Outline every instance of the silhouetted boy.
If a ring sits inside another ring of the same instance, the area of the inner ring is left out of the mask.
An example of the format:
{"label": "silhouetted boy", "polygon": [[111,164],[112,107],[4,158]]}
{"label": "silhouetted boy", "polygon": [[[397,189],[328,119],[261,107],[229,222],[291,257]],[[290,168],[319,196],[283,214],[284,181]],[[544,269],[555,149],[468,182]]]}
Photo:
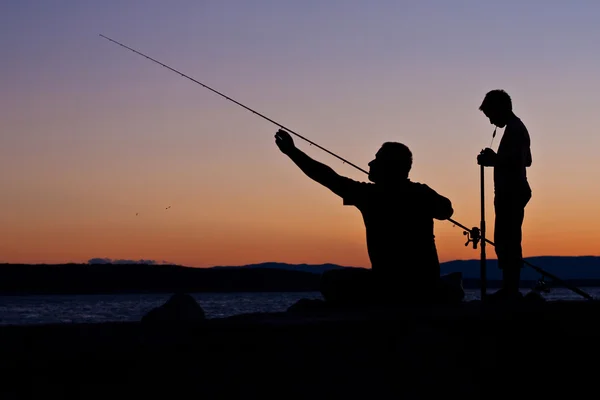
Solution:
{"label": "silhouetted boy", "polygon": [[501,128],[506,127],[498,148],[497,154],[490,148],[484,149],[477,158],[479,165],[490,166],[494,168],[494,194],[495,222],[494,235],[495,249],[498,260],[498,264],[503,273],[503,287],[494,295],[503,298],[511,298],[520,297],[519,286],[520,272],[523,265],[522,258],[522,227],[525,207],[531,198],[532,192],[527,179],[526,168],[531,166],[532,162],[530,147],[530,137],[527,129],[523,123],[512,111],[512,102],[510,97],[504,90],[493,90],[487,93],[479,109],[485,114],[493,125]]}
{"label": "silhouetted boy", "polygon": [[[374,183],[359,182],[339,175],[328,166],[314,160],[296,147],[290,135],[280,129],[275,136],[277,146],[310,178],[326,187],[343,199],[343,204],[357,207],[362,214],[366,230],[367,249],[373,269],[333,270],[323,275],[321,291],[326,300],[344,303],[378,301],[410,301],[420,298],[424,300],[439,296],[440,287],[445,287],[440,280],[440,266],[434,238],[434,218],[441,220],[450,218],[453,213],[451,201],[437,193],[426,185],[410,181],[408,177],[412,164],[412,154],[406,145],[395,142],[385,142],[369,165],[369,180]],[[452,300],[462,300],[464,293],[461,287]]]}

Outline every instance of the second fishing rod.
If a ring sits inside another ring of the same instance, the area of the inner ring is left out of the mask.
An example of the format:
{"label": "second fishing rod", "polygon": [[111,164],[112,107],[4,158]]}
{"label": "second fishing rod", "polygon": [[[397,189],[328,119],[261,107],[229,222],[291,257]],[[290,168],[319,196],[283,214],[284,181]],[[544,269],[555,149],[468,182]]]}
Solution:
{"label": "second fishing rod", "polygon": [[[299,134],[287,127],[255,110],[252,109],[230,97],[187,75],[161,62],[104,35],[100,34],[99,36],[168,69],[193,82],[253,113],[314,146],[322,150],[341,161],[368,175],[368,171],[365,170],[325,148]],[[465,234],[470,237],[468,242],[473,242],[474,248],[476,248],[478,242],[482,239],[482,275],[481,279],[485,281],[485,243],[493,245],[495,244],[485,237],[484,211],[482,207],[482,233],[477,227],[470,229],[456,221],[452,219],[448,219],[448,221],[463,229]],[[523,260],[525,264],[529,265],[542,275],[554,280],[576,293],[589,300],[593,300],[592,296],[573,286],[553,275]],[[484,188],[483,181],[483,166],[481,169],[481,183],[482,197]],[[485,282],[482,282],[482,293],[485,294]]]}

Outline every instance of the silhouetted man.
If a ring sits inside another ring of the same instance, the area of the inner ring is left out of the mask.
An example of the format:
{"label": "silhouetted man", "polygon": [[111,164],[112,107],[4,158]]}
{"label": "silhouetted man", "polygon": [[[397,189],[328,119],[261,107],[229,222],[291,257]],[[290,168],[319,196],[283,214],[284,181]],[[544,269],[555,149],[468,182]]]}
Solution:
{"label": "silhouetted man", "polygon": [[512,102],[510,97],[504,90],[493,90],[487,93],[479,109],[485,114],[493,125],[501,128],[506,127],[498,148],[497,154],[490,148],[484,149],[477,158],[478,164],[494,168],[494,190],[495,224],[494,235],[495,249],[498,260],[498,264],[503,274],[503,288],[496,293],[499,298],[520,298],[519,285],[521,269],[523,265],[522,258],[522,229],[525,207],[531,198],[532,192],[527,179],[526,168],[531,166],[532,162],[530,147],[530,137],[527,129],[523,123],[512,111]]}
{"label": "silhouetted man", "polygon": [[[370,163],[369,178],[372,183],[359,182],[339,175],[330,167],[314,160],[296,147],[290,135],[280,129],[275,136],[277,146],[310,178],[326,187],[343,199],[343,204],[358,207],[365,223],[367,247],[372,267],[371,271],[363,269],[331,271],[323,275],[322,293],[326,300],[340,301],[345,303],[371,301],[375,299],[385,301],[410,301],[416,298],[426,299],[440,295],[440,266],[434,239],[434,218],[441,220],[450,218],[453,213],[451,201],[437,193],[427,185],[410,181],[408,177],[412,164],[412,155],[408,147],[398,142],[385,142]],[[455,300],[462,300],[464,293],[461,288],[459,293],[454,295]]]}

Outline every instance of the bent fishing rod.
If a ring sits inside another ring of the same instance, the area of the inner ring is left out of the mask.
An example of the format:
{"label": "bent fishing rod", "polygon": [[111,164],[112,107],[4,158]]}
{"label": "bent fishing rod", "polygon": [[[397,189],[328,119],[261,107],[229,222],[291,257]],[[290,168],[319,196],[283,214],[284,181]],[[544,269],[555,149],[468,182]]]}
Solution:
{"label": "bent fishing rod", "polygon": [[256,111],[250,108],[228,96],[210,87],[187,75],[171,67],[133,49],[101,34],[100,36],[112,42],[146,58],[190,80],[217,94],[268,121],[288,132],[293,134],[298,137],[342,161],[344,163],[348,164],[361,171],[368,174],[369,173],[356,165],[342,158],[325,148],[317,144],[279,123]]}
{"label": "bent fishing rod", "polygon": [[[155,63],[162,66],[199,85],[251,112],[314,146],[322,150],[341,161],[368,175],[368,171],[365,170],[325,148],[299,134],[289,128],[249,107],[195,79],[159,61],[104,35],[100,34],[99,36],[122,47],[131,51]],[[559,278],[524,260],[522,261],[542,275],[554,280],[574,292],[589,300],[593,300],[593,297]],[[475,249],[480,239],[479,228],[470,229],[449,217],[448,221],[464,230],[464,234],[469,237],[467,244],[472,241]],[[496,245],[485,237],[485,242],[494,246]]]}

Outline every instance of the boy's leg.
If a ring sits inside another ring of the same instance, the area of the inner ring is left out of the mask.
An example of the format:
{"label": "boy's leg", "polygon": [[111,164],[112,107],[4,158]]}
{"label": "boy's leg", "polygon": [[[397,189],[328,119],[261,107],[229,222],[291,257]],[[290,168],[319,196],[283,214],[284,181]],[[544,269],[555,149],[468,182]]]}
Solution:
{"label": "boy's leg", "polygon": [[524,219],[525,206],[529,200],[530,196],[523,199],[505,198],[495,198],[495,213],[496,211],[494,237],[496,254],[498,259],[498,265],[503,274],[503,288],[505,293],[518,293],[519,287],[521,269],[523,265],[522,248],[522,226]]}

